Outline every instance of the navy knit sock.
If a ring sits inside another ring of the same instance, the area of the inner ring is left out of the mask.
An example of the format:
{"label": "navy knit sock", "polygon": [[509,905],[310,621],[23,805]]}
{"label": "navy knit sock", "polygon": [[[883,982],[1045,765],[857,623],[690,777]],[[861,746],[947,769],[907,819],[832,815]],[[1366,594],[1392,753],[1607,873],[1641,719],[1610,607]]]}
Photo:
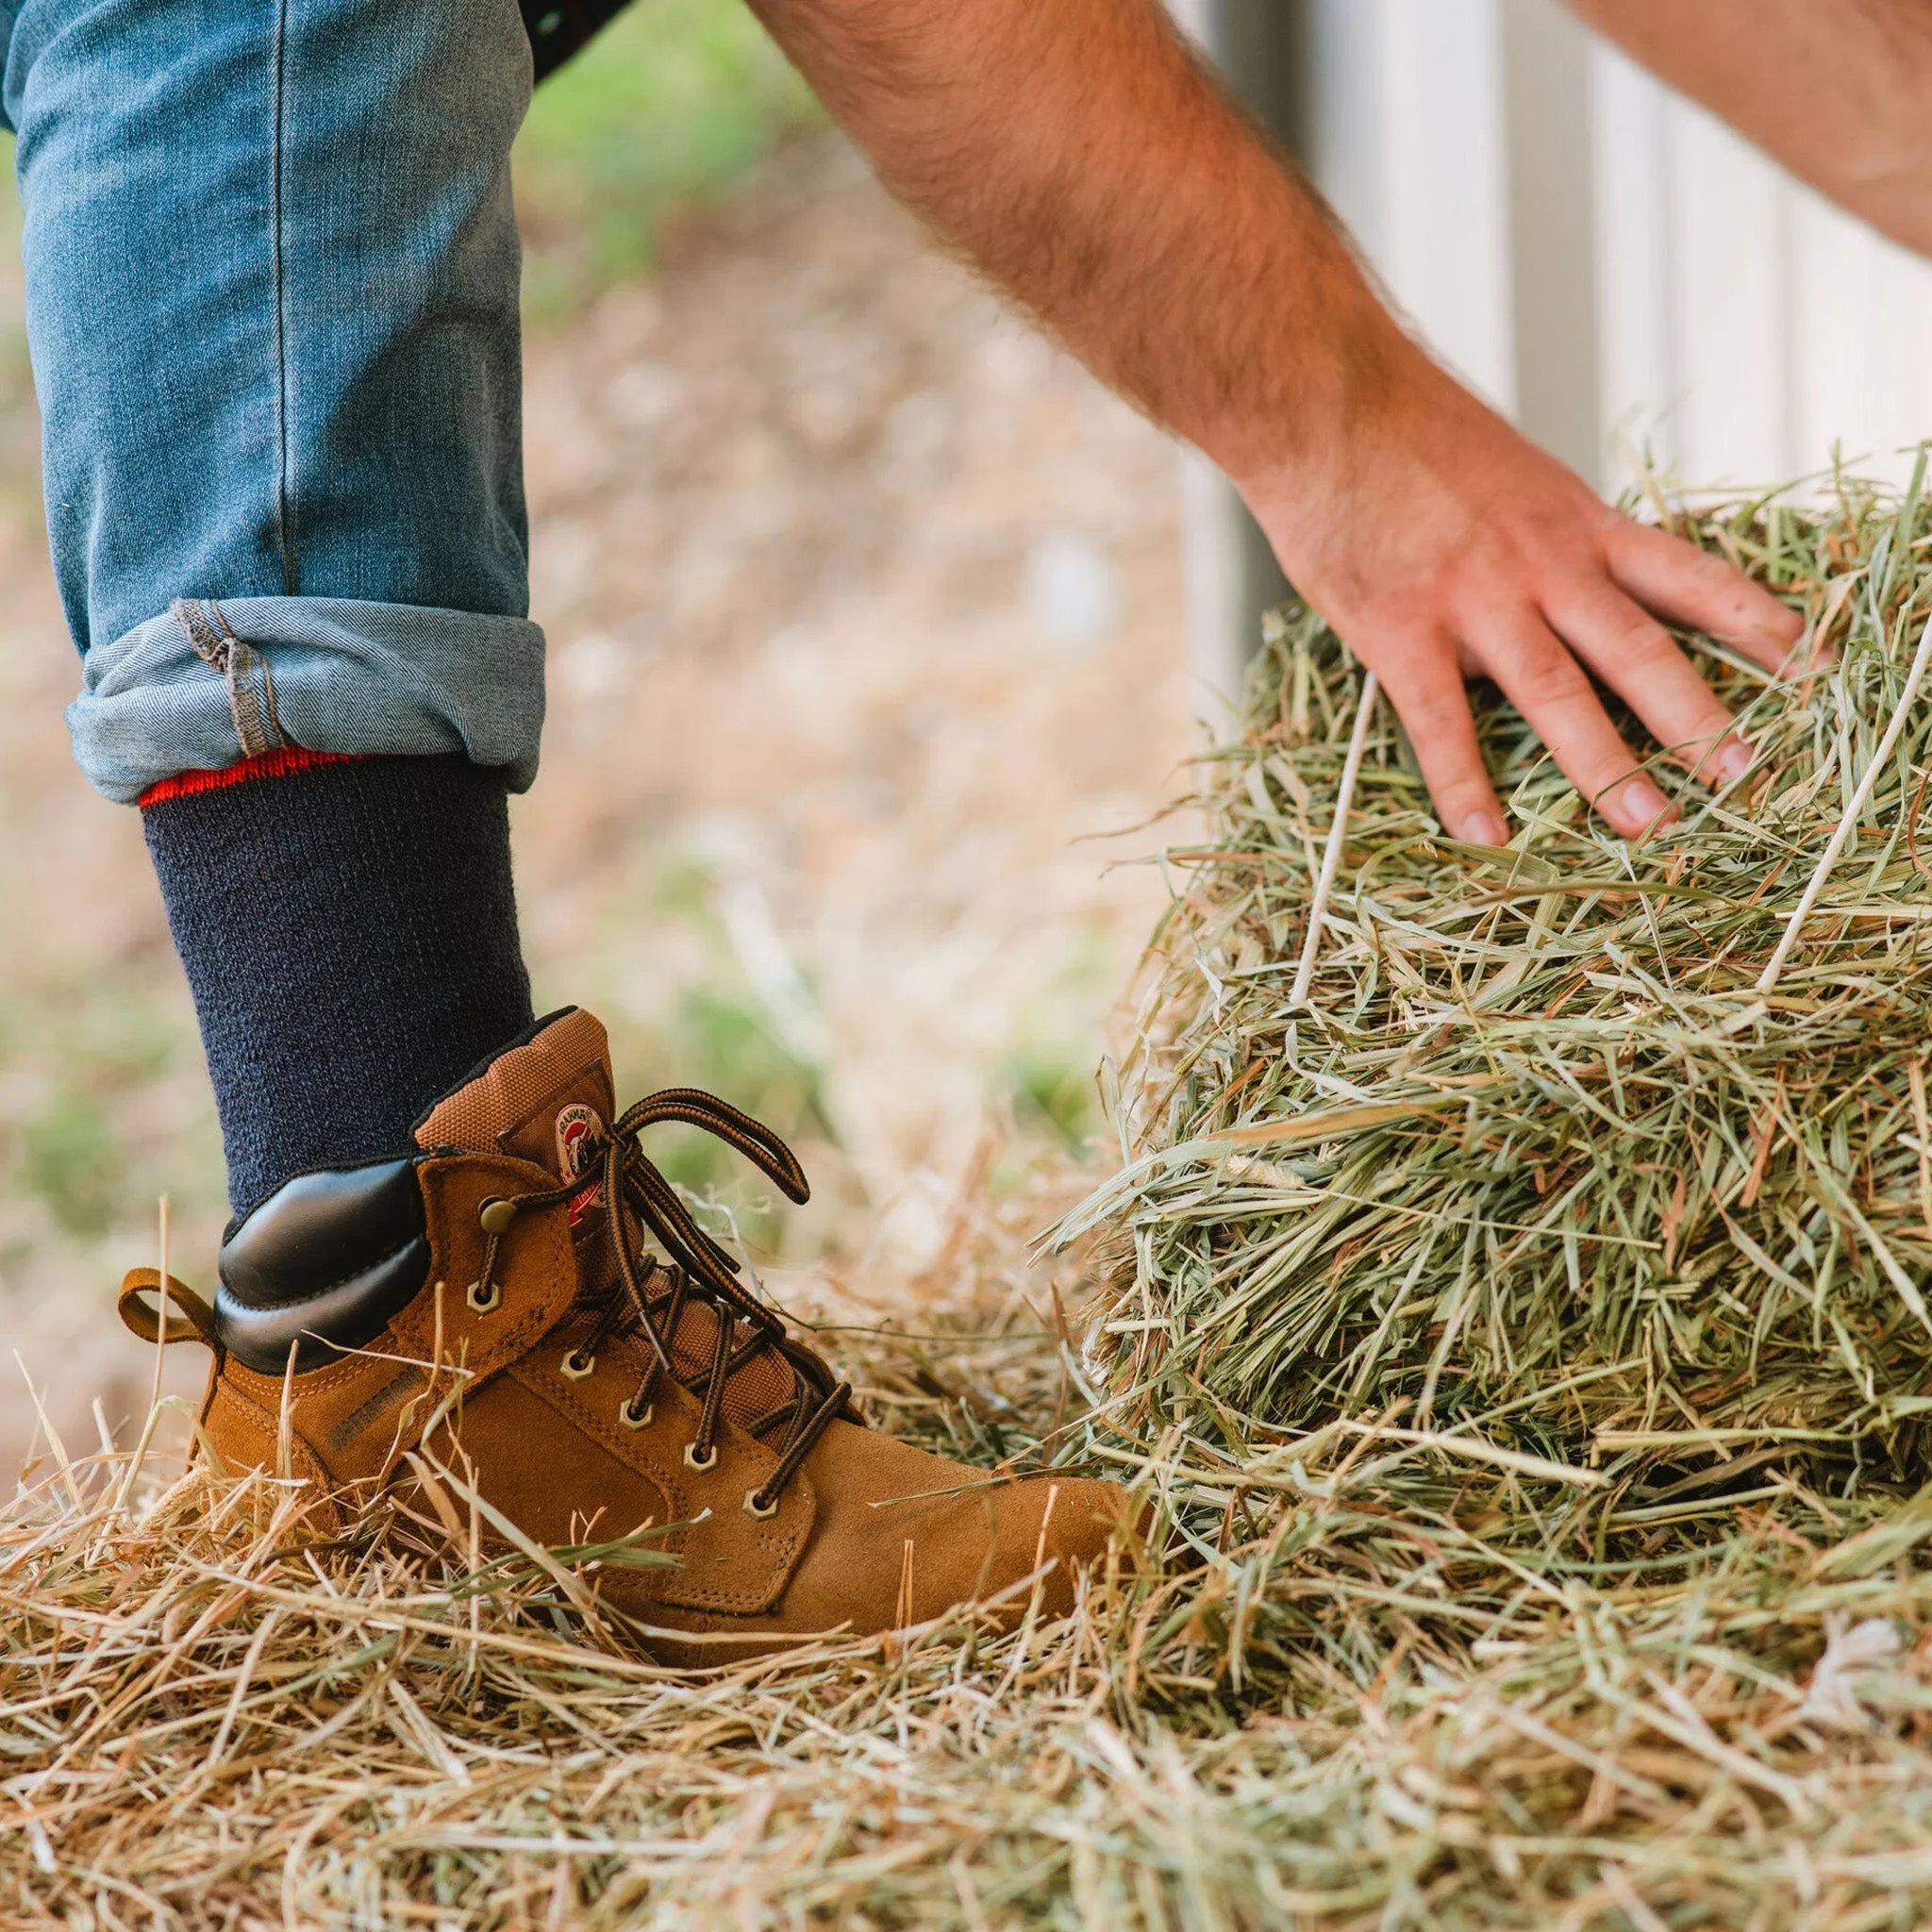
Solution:
{"label": "navy knit sock", "polygon": [[242,1215],[295,1174],[408,1150],[411,1124],[430,1103],[528,1024],[533,1011],[517,934],[504,778],[458,756],[349,759],[289,750],[219,773],[192,773],[156,787],[142,800],[144,827],[177,949],[192,991],[225,1137],[230,1202]]}

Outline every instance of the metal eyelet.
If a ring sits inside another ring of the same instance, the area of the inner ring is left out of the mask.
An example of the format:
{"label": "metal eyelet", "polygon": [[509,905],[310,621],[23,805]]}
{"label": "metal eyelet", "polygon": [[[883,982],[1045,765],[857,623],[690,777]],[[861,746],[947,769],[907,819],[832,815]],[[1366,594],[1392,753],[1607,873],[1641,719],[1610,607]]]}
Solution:
{"label": "metal eyelet", "polygon": [[583,1379],[588,1377],[595,1371],[596,1356],[583,1357],[575,1349],[565,1353],[560,1365],[562,1374],[569,1379]]}
{"label": "metal eyelet", "polygon": [[718,1451],[715,1443],[711,1446],[706,1457],[701,1460],[697,1455],[697,1443],[693,1441],[686,1445],[684,1452],[684,1461],[689,1468],[700,1472],[708,1472],[716,1466],[718,1459]]}
{"label": "metal eyelet", "polygon": [[492,1312],[502,1304],[502,1289],[499,1283],[492,1281],[489,1286],[487,1291],[483,1291],[483,1285],[480,1280],[471,1283],[466,1292],[466,1300],[469,1307],[476,1312],[486,1314]]}
{"label": "metal eyelet", "polygon": [[619,1409],[619,1419],[628,1429],[641,1430],[650,1426],[654,1419],[654,1405],[646,1404],[641,1411],[635,1411],[631,1399],[627,1398]]}
{"label": "metal eyelet", "polygon": [[778,1514],[779,1503],[775,1498],[761,1505],[758,1501],[758,1490],[755,1488],[746,1491],[742,1503],[743,1511],[747,1516],[759,1521],[769,1520]]}
{"label": "metal eyelet", "polygon": [[503,1197],[488,1197],[478,1208],[478,1224],[485,1233],[499,1235],[507,1232],[514,1221],[517,1210],[515,1203]]}

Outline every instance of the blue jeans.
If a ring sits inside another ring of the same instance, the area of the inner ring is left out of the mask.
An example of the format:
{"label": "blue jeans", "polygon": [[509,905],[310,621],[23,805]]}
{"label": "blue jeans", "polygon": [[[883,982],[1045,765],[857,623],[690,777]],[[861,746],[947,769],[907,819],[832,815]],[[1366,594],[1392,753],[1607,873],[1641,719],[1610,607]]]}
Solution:
{"label": "blue jeans", "polygon": [[97,790],[123,802],[184,769],[215,769],[283,744],[363,755],[464,752],[524,789],[534,774],[542,713],[542,634],[527,620],[526,523],[521,474],[519,256],[508,160],[532,86],[529,39],[510,0],[0,0],[0,104],[18,137],[29,344],[44,422],[44,485],[53,560],[84,678],[68,716],[78,761]]}

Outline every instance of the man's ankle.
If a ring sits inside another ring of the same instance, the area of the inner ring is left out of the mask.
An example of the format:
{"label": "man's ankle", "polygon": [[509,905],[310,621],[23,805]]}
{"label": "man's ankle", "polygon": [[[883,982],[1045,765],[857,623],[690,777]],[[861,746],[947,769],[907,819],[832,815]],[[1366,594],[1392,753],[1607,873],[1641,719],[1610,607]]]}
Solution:
{"label": "man's ankle", "polygon": [[295,748],[214,773],[192,773],[154,788],[142,800],[143,822],[174,936],[191,984],[223,1124],[232,1205],[242,1213],[298,1171],[343,1165],[408,1148],[413,1119],[465,1072],[528,1024],[533,1009],[518,941],[504,776],[458,757],[346,758]]}

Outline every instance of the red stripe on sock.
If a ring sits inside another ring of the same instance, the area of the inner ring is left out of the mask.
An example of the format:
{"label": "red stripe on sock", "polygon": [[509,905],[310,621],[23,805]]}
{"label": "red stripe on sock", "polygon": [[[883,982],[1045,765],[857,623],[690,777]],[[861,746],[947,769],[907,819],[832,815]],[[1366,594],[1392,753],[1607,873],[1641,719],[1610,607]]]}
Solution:
{"label": "red stripe on sock", "polygon": [[219,770],[192,769],[157,782],[142,793],[137,803],[142,808],[254,780],[275,778],[324,766],[358,761],[361,756],[317,751],[299,746],[290,746],[252,757]]}

